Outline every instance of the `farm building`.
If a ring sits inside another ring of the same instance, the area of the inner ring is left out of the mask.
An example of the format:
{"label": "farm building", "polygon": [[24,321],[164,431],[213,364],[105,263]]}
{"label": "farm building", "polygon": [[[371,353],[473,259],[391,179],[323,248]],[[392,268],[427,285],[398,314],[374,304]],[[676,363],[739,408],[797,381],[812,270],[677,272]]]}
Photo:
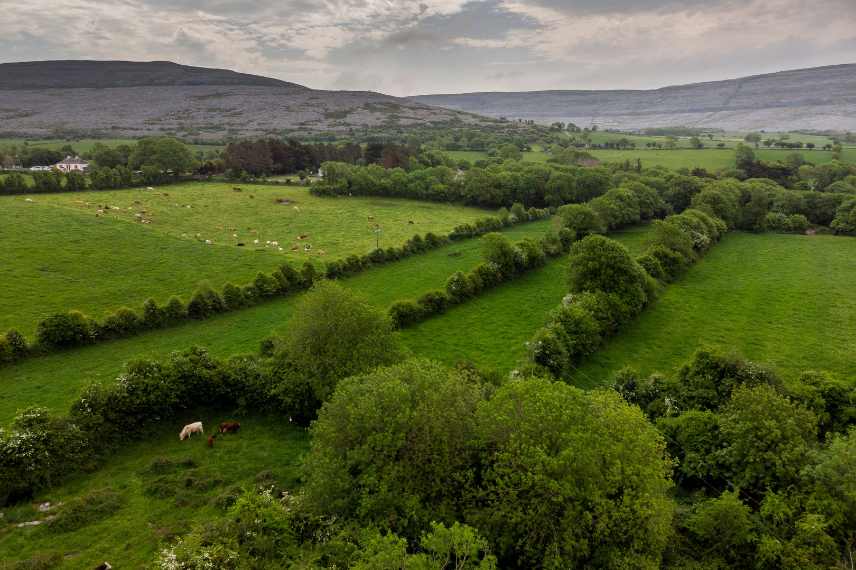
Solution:
{"label": "farm building", "polygon": [[72,157],[67,155],[66,158],[54,165],[54,168],[65,173],[73,171],[82,172],[86,171],[89,165],[88,162],[82,159],[78,156]]}

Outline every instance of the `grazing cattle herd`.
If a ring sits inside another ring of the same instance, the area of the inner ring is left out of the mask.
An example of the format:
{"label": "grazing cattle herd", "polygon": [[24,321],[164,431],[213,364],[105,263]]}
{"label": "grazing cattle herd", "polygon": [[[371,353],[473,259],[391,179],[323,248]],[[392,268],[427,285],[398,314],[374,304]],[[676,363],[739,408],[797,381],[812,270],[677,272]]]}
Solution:
{"label": "grazing cattle herd", "polygon": [[[179,435],[180,440],[183,441],[189,438],[196,433],[204,435],[204,429],[202,421],[197,421],[184,426]],[[241,427],[239,422],[235,421],[226,421],[219,424],[219,434],[237,433]],[[212,434],[207,439],[207,443],[208,447],[213,447],[217,436],[217,434]]]}

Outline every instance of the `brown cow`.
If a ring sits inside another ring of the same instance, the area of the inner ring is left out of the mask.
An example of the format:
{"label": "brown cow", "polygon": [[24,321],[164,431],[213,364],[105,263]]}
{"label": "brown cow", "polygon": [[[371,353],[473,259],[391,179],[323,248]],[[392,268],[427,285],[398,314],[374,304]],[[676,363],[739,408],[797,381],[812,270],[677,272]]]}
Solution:
{"label": "brown cow", "polygon": [[207,440],[207,444],[209,448],[213,448],[215,440],[215,436],[214,435],[210,435]]}
{"label": "brown cow", "polygon": [[229,421],[223,422],[219,425],[219,430],[221,434],[230,433],[236,433],[240,428],[240,423],[235,421]]}

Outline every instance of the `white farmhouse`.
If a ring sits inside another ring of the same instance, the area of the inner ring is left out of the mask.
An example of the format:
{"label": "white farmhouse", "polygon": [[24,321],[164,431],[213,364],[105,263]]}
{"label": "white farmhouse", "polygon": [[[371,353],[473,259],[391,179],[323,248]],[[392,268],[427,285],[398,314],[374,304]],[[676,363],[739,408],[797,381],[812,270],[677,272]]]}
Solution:
{"label": "white farmhouse", "polygon": [[78,156],[72,157],[69,154],[65,159],[54,165],[54,168],[62,172],[67,173],[72,171],[81,172],[85,172],[88,168],[89,164]]}

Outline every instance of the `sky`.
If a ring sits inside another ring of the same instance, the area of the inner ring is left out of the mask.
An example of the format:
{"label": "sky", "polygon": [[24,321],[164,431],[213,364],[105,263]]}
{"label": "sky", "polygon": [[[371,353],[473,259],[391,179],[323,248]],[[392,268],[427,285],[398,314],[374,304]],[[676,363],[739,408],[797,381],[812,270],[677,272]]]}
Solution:
{"label": "sky", "polygon": [[67,59],[167,60],[189,65],[220,67],[277,78],[320,89],[372,90],[400,96],[416,94],[557,89],[644,89],[839,63],[856,63],[856,0],[284,0],[0,0],[0,62]]}

